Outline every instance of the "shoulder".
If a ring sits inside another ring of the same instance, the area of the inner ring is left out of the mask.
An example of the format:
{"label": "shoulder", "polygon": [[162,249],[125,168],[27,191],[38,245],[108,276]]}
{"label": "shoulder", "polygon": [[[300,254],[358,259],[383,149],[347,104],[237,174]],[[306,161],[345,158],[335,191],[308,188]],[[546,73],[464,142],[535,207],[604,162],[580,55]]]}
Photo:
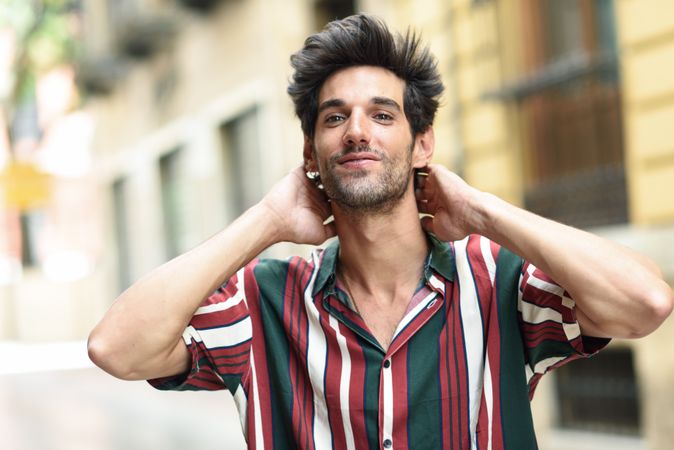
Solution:
{"label": "shoulder", "polygon": [[499,274],[502,277],[507,276],[508,278],[519,277],[524,262],[521,257],[506,248],[482,235],[472,234],[461,240],[449,243],[454,251],[455,262],[458,268],[463,266],[475,276],[488,276],[493,282]]}
{"label": "shoulder", "polygon": [[263,285],[275,284],[281,282],[285,283],[286,279],[300,277],[304,274],[309,273],[320,266],[325,250],[321,248],[317,248],[312,251],[309,257],[297,256],[291,256],[285,259],[267,258],[261,258],[255,261],[249,268],[251,273],[254,277],[258,284]]}

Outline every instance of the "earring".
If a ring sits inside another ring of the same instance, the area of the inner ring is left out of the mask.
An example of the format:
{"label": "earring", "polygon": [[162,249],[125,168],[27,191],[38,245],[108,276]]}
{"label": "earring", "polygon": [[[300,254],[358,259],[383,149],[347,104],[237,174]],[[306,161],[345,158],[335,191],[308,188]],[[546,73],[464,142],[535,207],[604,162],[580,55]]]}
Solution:
{"label": "earring", "polygon": [[318,171],[307,171],[306,174],[307,178],[314,182],[314,183],[318,189],[323,190],[324,187],[321,181],[320,175]]}

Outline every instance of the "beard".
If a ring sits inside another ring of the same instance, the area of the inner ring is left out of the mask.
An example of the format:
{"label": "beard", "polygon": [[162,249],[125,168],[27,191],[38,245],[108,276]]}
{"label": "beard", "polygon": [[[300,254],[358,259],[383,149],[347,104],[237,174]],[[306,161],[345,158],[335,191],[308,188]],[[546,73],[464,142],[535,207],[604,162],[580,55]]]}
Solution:
{"label": "beard", "polygon": [[[354,212],[372,212],[383,213],[390,212],[404,195],[408,188],[412,172],[412,153],[414,142],[412,142],[404,156],[394,160],[381,151],[367,146],[355,147],[348,147],[338,154],[332,156],[320,171],[322,183],[326,194],[330,200],[343,207]],[[381,170],[375,174],[366,169],[353,171],[346,175],[338,175],[335,169],[338,165],[337,161],[345,155],[359,152],[369,152],[378,156],[382,165]]]}

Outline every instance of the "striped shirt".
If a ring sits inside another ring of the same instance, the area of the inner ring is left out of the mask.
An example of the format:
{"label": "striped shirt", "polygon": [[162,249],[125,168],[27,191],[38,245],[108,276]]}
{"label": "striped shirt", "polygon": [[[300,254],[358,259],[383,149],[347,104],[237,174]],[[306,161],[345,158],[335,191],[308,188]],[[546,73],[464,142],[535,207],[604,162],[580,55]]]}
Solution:
{"label": "striped shirt", "polygon": [[297,257],[286,260],[255,260],[240,270],[198,308],[183,336],[193,358],[189,374],[149,381],[157,388],[182,390],[229,389],[239,410],[243,431],[250,449],[529,449],[537,448],[529,401],[542,374],[575,358],[591,355],[609,341],[582,336],[574,312],[574,303],[567,293],[537,268],[482,236],[473,235],[461,241],[446,243],[429,236],[432,246],[425,265],[423,278],[387,350],[383,350],[353,306],[336,277],[339,242],[315,251],[309,260]]}

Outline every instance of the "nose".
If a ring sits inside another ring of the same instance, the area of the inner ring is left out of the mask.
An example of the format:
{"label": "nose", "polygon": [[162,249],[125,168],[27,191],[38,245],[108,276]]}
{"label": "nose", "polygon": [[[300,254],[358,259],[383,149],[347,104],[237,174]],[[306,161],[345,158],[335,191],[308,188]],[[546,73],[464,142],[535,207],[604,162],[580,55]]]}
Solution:
{"label": "nose", "polygon": [[348,146],[359,146],[368,145],[370,140],[370,135],[369,122],[367,119],[366,115],[361,112],[353,111],[348,120],[348,125],[345,130],[343,138],[344,144]]}

